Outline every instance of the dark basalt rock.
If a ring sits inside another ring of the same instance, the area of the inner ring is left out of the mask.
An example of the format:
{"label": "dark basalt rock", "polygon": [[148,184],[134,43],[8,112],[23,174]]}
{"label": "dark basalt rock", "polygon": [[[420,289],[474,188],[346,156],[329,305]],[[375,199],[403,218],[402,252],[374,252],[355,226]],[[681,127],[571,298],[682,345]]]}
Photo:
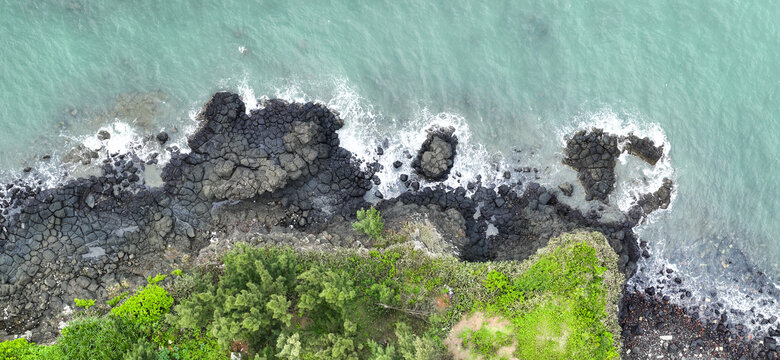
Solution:
{"label": "dark basalt rock", "polygon": [[629,211],[629,216],[638,219],[641,217],[659,209],[667,209],[671,202],[671,194],[673,190],[673,183],[669,178],[664,178],[661,186],[655,192],[641,195],[634,206]]}
{"label": "dark basalt rock", "polygon": [[565,152],[564,164],[571,166],[578,172],[578,177],[585,189],[587,200],[596,199],[608,204],[608,196],[614,188],[615,181],[614,168],[616,163],[615,159],[619,156],[620,152],[618,148],[618,137],[605,133],[600,129],[595,129],[589,132],[583,130],[576,133],[568,140]]}
{"label": "dark basalt rock", "polygon": [[102,141],[110,139],[111,135],[108,131],[104,130],[100,130],[97,135],[98,140],[100,140]]}
{"label": "dark basalt rock", "polygon": [[165,132],[164,131],[159,133],[156,136],[156,138],[160,144],[165,144],[169,139],[169,135]]}
{"label": "dark basalt rock", "polygon": [[654,142],[648,138],[640,138],[630,133],[625,139],[626,141],[626,150],[631,154],[639,157],[651,165],[655,165],[659,159],[663,156],[663,145],[659,146],[655,146]]}
{"label": "dark basalt rock", "polygon": [[[599,200],[607,204],[609,195],[614,189],[615,180],[614,168],[621,151],[618,147],[618,141],[626,141],[625,150],[654,166],[663,155],[663,145],[656,147],[653,141],[646,137],[641,139],[633,134],[621,138],[605,132],[600,129],[593,129],[590,131],[582,130],[574,134],[567,142],[563,163],[572,167],[578,172],[578,178],[585,188],[586,194],[586,200]],[[656,200],[648,198],[643,201],[652,204],[642,206],[649,208],[655,206],[651,211],[668,206],[671,181],[669,181],[669,187],[664,187],[666,194],[658,192]]]}
{"label": "dark basalt rock", "polygon": [[[362,172],[358,159],[340,146],[336,131],[344,124],[337,116],[320,104],[290,104],[277,100],[266,101],[263,108],[246,115],[244,103],[233,93],[216,93],[200,114],[200,127],[188,140],[192,152],[183,155],[171,147],[172,158],[162,171],[163,187],[146,187],[143,177],[145,162],[133,154],[109,154],[101,169],[101,175],[71,181],[56,188],[42,190],[21,181],[7,185],[0,193],[0,303],[7,316],[0,317],[0,339],[34,329],[33,340],[52,339],[57,329],[55,321],[65,305],[72,305],[73,298],[102,298],[108,287],[124,279],[130,283],[142,283],[145,276],[183,267],[184,254],[193,257],[209,243],[210,234],[234,231],[239,224],[245,232],[257,233],[273,226],[316,229],[333,217],[353,216],[358,207],[368,207],[363,197],[371,187],[372,172]],[[223,209],[228,202],[239,210],[213,210]],[[239,219],[232,215],[235,211],[244,215]],[[255,215],[249,218],[244,211],[252,211]]]}
{"label": "dark basalt rock", "polygon": [[427,130],[427,137],[417,154],[412,164],[415,171],[428,181],[442,181],[446,179],[453,165],[458,141],[454,133],[455,129],[452,127],[433,127]]}

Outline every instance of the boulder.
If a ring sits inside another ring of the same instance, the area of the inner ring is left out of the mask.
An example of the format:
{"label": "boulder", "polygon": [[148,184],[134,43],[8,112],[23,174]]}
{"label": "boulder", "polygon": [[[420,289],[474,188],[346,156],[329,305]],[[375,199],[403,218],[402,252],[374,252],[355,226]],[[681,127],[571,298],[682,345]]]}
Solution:
{"label": "boulder", "polygon": [[457,138],[454,134],[455,130],[454,127],[441,127],[435,126],[427,130],[427,137],[418,152],[412,164],[416,172],[428,181],[442,181],[446,179],[454,164],[454,159],[456,155]]}

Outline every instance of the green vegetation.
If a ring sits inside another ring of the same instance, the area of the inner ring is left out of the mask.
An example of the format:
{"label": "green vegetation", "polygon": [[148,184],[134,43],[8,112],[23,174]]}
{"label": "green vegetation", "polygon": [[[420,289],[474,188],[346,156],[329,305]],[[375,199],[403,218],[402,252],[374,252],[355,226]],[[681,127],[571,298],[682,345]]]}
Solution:
{"label": "green vegetation", "polygon": [[[490,271],[484,285],[496,295],[495,301],[477,305],[481,310],[510,320],[517,345],[515,355],[521,358],[569,359],[579,357],[594,359],[617,358],[617,353],[612,334],[608,330],[607,315],[608,290],[604,283],[604,275],[607,271],[607,261],[600,260],[594,247],[572,235],[566,235],[554,242],[554,248],[546,247],[544,255],[536,257],[523,273],[511,279],[499,271]],[[482,353],[483,348],[477,344],[477,353]]]}
{"label": "green vegetation", "polygon": [[[457,359],[568,359],[572,358],[607,359],[617,357],[615,307],[621,279],[616,267],[616,257],[599,233],[581,233],[557,238],[526,262],[465,263],[451,257],[432,257],[423,252],[399,245],[387,250],[358,251],[354,250],[305,251],[286,248],[255,248],[243,245],[223,257],[224,267],[205,268],[148,278],[148,284],[109,300],[111,310],[102,316],[85,315],[69,323],[54,346],[39,346],[22,339],[0,343],[0,357],[27,359],[228,359],[230,353],[241,353],[248,359],[360,359],[387,360],[438,359],[451,356]],[[361,221],[381,221],[378,212],[367,211]]]}
{"label": "green vegetation", "polygon": [[459,335],[464,347],[471,349],[477,356],[490,357],[498,353],[500,348],[511,345],[513,341],[511,335],[487,326],[483,326],[476,330],[467,329]]}
{"label": "green vegetation", "polygon": [[77,307],[83,307],[87,311],[90,307],[95,305],[95,300],[89,299],[80,299],[76,298],[75,297],[74,302]]}
{"label": "green vegetation", "polygon": [[354,230],[367,235],[371,238],[375,240],[381,239],[383,235],[384,223],[381,217],[381,213],[372,206],[369,210],[362,209],[358,210],[356,215],[358,221],[352,224]]}

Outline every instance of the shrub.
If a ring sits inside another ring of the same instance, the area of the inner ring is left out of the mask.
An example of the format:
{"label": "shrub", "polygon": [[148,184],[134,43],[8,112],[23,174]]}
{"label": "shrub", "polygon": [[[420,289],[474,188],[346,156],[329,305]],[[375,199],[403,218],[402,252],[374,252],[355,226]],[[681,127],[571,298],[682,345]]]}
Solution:
{"label": "shrub", "polygon": [[27,339],[21,338],[4,342],[0,342],[0,358],[10,360],[20,360],[26,358],[30,354],[31,348],[35,345],[32,343],[28,343]]}
{"label": "shrub", "polygon": [[130,292],[126,291],[119,295],[118,295],[111,299],[106,302],[109,306],[113,308],[114,307],[120,302],[126,298],[129,294],[129,293]]}
{"label": "shrub", "polygon": [[95,305],[95,300],[91,299],[81,299],[75,298],[74,301],[77,307],[83,307],[87,311],[90,307]]}
{"label": "shrub", "polygon": [[165,289],[153,282],[146,286],[141,288],[132,296],[126,299],[122,305],[115,307],[110,311],[112,315],[126,319],[139,325],[142,329],[149,330],[155,326],[169,310],[173,303],[173,298],[169,295]]}
{"label": "shrub", "polygon": [[58,345],[65,359],[83,359],[96,360],[105,359],[109,360],[120,359],[135,346],[137,342],[143,338],[143,334],[139,331],[135,325],[125,319],[112,317],[88,317],[71,322],[64,330],[58,340]]}
{"label": "shrub", "polygon": [[124,355],[123,360],[156,360],[159,358],[158,353],[157,346],[147,341],[142,340],[133,347],[129,352]]}
{"label": "shrub", "polygon": [[357,221],[352,224],[354,230],[366,234],[371,238],[377,240],[382,238],[384,223],[381,217],[381,213],[372,206],[370,209],[366,210],[362,208],[357,211]]}
{"label": "shrub", "polygon": [[212,285],[184,300],[176,307],[177,317],[175,322],[185,328],[195,329],[208,328],[209,333],[215,337],[222,348],[227,349],[234,340],[246,340],[253,351],[271,355],[281,329],[289,325],[291,320],[287,310],[291,304],[288,299],[292,294],[297,274],[298,257],[290,250],[251,248],[244,245],[224,257],[225,271],[216,286]]}

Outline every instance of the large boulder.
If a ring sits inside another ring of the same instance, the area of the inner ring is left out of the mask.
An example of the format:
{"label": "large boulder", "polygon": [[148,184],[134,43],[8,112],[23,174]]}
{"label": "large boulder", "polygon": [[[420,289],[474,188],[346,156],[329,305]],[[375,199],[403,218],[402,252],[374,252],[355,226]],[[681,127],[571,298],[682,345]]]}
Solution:
{"label": "large boulder", "polygon": [[427,130],[428,135],[417,154],[412,164],[413,167],[417,173],[427,180],[432,181],[442,181],[446,179],[454,163],[454,159],[456,154],[457,138],[454,134],[455,130],[454,127],[441,127],[435,126]]}

